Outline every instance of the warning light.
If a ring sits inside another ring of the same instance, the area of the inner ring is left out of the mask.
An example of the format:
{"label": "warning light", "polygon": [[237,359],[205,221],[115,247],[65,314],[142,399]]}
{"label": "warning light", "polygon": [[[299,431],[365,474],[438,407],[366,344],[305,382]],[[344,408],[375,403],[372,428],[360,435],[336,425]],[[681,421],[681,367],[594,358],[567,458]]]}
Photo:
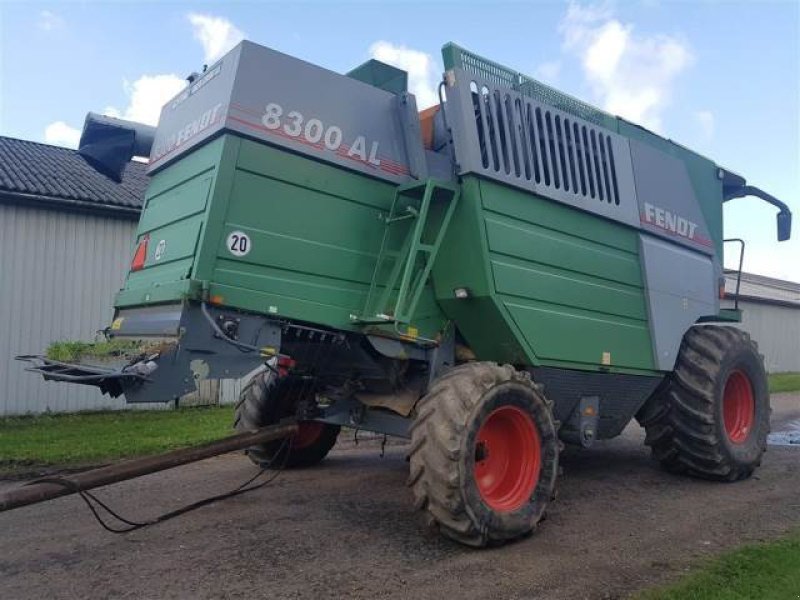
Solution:
{"label": "warning light", "polygon": [[131,271],[138,271],[144,268],[147,256],[147,248],[149,240],[149,235],[145,235],[139,242],[136,248],[131,265]]}

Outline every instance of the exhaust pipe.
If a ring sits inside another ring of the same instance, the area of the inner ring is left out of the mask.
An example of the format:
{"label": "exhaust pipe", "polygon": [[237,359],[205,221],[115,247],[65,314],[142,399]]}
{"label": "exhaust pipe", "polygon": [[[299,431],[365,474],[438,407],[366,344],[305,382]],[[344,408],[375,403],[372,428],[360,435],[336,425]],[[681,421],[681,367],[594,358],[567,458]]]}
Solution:
{"label": "exhaust pipe", "polygon": [[78,149],[79,154],[97,171],[120,183],[126,166],[134,156],[148,159],[153,144],[156,128],[148,125],[101,115],[89,111],[86,117]]}

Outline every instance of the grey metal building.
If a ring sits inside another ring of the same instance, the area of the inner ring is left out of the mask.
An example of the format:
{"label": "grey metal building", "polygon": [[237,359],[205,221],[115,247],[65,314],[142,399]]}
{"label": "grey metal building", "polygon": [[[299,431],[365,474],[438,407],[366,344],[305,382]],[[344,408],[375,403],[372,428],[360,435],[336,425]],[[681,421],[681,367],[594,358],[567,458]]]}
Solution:
{"label": "grey metal building", "polygon": [[[739,291],[739,307],[743,312],[741,327],[745,330],[758,342],[760,351],[764,356],[766,369],[770,372],[800,372],[800,283],[796,283],[748,273],[742,273]],[[732,307],[736,298],[736,274],[730,275],[726,275],[726,298],[723,302],[723,306]]]}
{"label": "grey metal building", "polygon": [[110,321],[114,295],[120,287],[131,258],[131,244],[147,182],[144,164],[129,163],[122,184],[117,184],[95,171],[73,150],[0,136],[0,415],[72,411],[122,407],[125,401],[102,396],[95,388],[42,382],[40,377],[25,372],[23,363],[13,360],[17,354],[42,352],[51,342],[59,340],[89,340]]}

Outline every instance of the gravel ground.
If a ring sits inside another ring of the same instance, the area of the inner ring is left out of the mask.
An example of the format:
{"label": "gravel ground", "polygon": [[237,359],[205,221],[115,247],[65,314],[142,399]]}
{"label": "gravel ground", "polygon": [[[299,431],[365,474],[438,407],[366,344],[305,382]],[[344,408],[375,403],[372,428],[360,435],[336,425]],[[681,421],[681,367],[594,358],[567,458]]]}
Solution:
{"label": "gravel ground", "polygon": [[[695,561],[741,543],[773,538],[800,524],[800,447],[773,446],[755,478],[736,484],[717,484],[668,475],[656,468],[643,444],[643,432],[634,424],[621,437],[586,451],[568,450],[561,456],[564,469],[558,496],[541,528],[530,538],[496,549],[479,551],[463,548],[428,532],[412,509],[410,493],[404,486],[407,469],[403,445],[391,445],[381,459],[378,443],[341,443],[320,468],[284,473],[267,488],[204,508],[174,520],[124,536],[111,535],[98,527],[78,497],[69,497],[0,515],[0,598],[436,598],[616,598],[681,575]],[[102,498],[131,518],[146,518],[234,486],[254,474],[254,467],[242,455],[229,455],[116,485],[100,492]],[[795,426],[800,418],[800,394],[773,395],[773,431]],[[19,483],[0,482],[0,492]]]}

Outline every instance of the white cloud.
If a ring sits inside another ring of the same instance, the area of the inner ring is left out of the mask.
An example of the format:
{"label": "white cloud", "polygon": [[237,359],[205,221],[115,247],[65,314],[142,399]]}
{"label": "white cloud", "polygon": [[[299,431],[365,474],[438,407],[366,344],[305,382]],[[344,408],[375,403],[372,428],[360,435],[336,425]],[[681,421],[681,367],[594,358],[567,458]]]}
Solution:
{"label": "white cloud", "polygon": [[704,139],[709,140],[713,137],[715,129],[715,118],[713,112],[706,110],[699,110],[694,112],[693,116]]}
{"label": "white cloud", "polygon": [[657,131],[661,129],[662,113],[669,104],[673,85],[676,79],[692,62],[692,54],[687,42],[675,37],[662,34],[647,35],[636,32],[633,25],[624,23],[617,19],[608,4],[583,6],[572,3],[568,6],[567,12],[559,27],[565,51],[580,59],[585,77],[593,93],[604,109]]}
{"label": "white cloud", "polygon": [[45,129],[44,139],[46,143],[61,146],[72,148],[77,148],[81,132],[80,130],[70,126],[62,121],[57,121],[48,125]]}
{"label": "white cloud", "polygon": [[436,64],[430,54],[400,45],[395,45],[389,42],[381,40],[372,44],[369,49],[369,53],[372,58],[405,70],[408,74],[408,83],[409,91],[415,95],[418,109],[423,109],[438,103],[438,97],[436,89],[438,84],[438,76]]}
{"label": "white cloud", "polygon": [[204,52],[204,60],[208,63],[214,62],[245,38],[245,34],[227,19],[206,14],[190,13],[187,17],[193,28],[194,37],[202,44]]}
{"label": "white cloud", "polygon": [[182,78],[173,74],[163,74],[159,75],[144,75],[132,82],[123,81],[123,87],[129,100],[128,106],[123,110],[110,106],[104,110],[104,114],[151,125],[157,125],[162,107],[185,87],[186,81]]}
{"label": "white cloud", "polygon": [[[102,114],[151,125],[157,125],[162,107],[185,87],[186,83],[185,79],[175,74],[146,74],[133,81],[123,80],[122,86],[128,101],[126,107],[107,106]],[[209,63],[219,58],[244,38],[244,33],[226,19],[203,14],[191,13],[187,17],[193,28],[195,37],[203,46],[204,60]],[[56,121],[46,127],[44,137],[48,143],[77,147],[81,131],[71,127],[62,121]],[[40,12],[39,26],[43,29],[50,30],[61,26],[63,22],[58,15],[46,10]]]}
{"label": "white cloud", "polygon": [[543,63],[538,66],[534,72],[534,76],[541,81],[552,85],[556,83],[561,70],[561,61],[556,60]]}
{"label": "white cloud", "polygon": [[[104,115],[120,118],[155,126],[158,122],[162,106],[177,94],[187,84],[184,79],[172,74],[165,75],[144,75],[132,82],[124,80],[122,86],[128,98],[128,105],[123,109],[108,105],[103,111]],[[44,133],[44,138],[47,143],[74,148],[78,147],[81,130],[72,127],[61,121],[56,121],[47,126]]]}
{"label": "white cloud", "polygon": [[39,19],[37,24],[39,28],[45,31],[52,31],[63,27],[64,21],[62,17],[51,11],[47,10],[43,10],[39,12]]}

